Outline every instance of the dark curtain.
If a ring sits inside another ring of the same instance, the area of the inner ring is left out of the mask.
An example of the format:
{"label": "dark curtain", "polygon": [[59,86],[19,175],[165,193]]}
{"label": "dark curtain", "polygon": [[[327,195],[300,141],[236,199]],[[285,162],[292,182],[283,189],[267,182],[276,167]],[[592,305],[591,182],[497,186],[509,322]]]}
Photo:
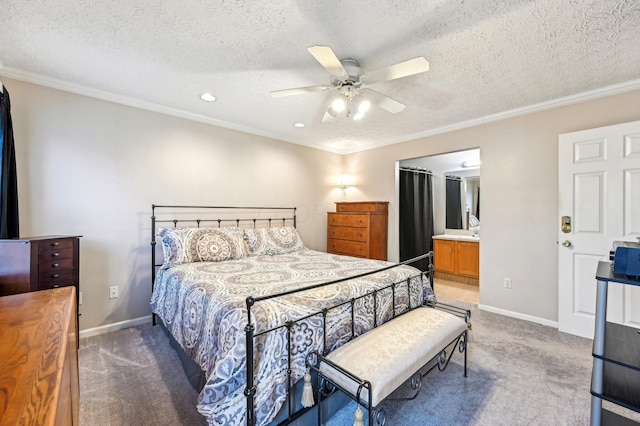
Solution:
{"label": "dark curtain", "polygon": [[18,207],[17,178],[15,151],[11,115],[10,101],[9,94],[5,86],[0,95],[0,127],[2,131],[0,135],[0,232],[0,238],[4,239],[11,238],[17,238],[19,234]]}
{"label": "dark curtain", "polygon": [[[432,250],[432,238],[434,233],[433,216],[432,181],[430,174],[400,170],[399,236],[400,262],[426,253]],[[422,271],[428,270],[428,258],[410,264]]]}
{"label": "dark curtain", "polygon": [[454,179],[446,178],[446,228],[451,229],[462,229],[462,218],[461,195],[461,181]]}

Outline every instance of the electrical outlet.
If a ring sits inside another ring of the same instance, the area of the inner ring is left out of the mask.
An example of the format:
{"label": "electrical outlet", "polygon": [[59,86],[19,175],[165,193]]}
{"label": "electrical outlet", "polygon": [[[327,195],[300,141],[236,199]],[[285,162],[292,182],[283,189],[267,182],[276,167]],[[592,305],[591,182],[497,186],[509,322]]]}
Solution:
{"label": "electrical outlet", "polygon": [[79,305],[82,305],[83,301],[83,296],[82,292],[79,292]]}
{"label": "electrical outlet", "polygon": [[512,282],[510,278],[504,278],[504,287],[508,289],[511,289],[512,287]]}
{"label": "electrical outlet", "polygon": [[119,297],[119,287],[117,286],[112,286],[110,287],[109,288],[109,299],[114,299]]}

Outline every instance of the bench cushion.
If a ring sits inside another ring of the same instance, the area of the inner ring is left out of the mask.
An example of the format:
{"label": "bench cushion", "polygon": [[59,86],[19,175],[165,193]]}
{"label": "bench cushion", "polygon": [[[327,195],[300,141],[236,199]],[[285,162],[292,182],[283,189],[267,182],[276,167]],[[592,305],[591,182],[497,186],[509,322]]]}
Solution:
{"label": "bench cushion", "polygon": [[[459,317],[430,307],[420,307],[396,318],[354,339],[327,355],[326,358],[363,380],[368,380],[372,386],[372,400],[373,408],[377,405],[452,342],[467,329],[466,321]],[[355,396],[357,391],[357,384],[323,362],[319,368],[327,378],[350,392]],[[368,403],[368,393],[365,388],[361,393],[362,403]]]}

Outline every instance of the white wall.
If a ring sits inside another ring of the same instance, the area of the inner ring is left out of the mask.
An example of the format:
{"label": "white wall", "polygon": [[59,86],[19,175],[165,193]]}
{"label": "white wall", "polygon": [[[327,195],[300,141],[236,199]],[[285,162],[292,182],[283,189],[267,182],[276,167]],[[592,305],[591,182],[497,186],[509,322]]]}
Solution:
{"label": "white wall", "polygon": [[[557,321],[557,138],[562,133],[637,120],[640,115],[640,90],[363,152],[342,156],[85,97],[3,78],[11,97],[18,169],[21,235],[82,234],[80,276],[84,301],[80,327],[85,329],[150,315],[148,305],[150,294],[149,221],[151,203],[241,205],[293,205],[299,207],[299,230],[308,247],[323,250],[326,246],[326,211],[334,210],[334,202],[345,199],[335,183],[341,171],[352,173],[356,187],[347,189],[346,200],[390,200],[389,259],[398,259],[397,203],[395,161],[479,147],[482,159],[481,304],[487,308],[550,322]],[[108,300],[108,286],[121,285],[120,299]],[[513,287],[510,291],[502,286],[504,276],[512,279]]]}
{"label": "white wall", "polygon": [[[342,200],[342,191],[336,187],[335,179],[342,170],[342,157],[331,153],[189,121],[13,80],[2,79],[11,96],[17,160],[21,235],[80,234],[80,285],[83,295],[80,328],[87,329],[149,315],[150,280],[150,226],[151,204],[298,206],[298,230],[309,248],[324,250],[326,246],[326,212],[335,208],[332,202]],[[120,298],[108,300],[108,286],[120,285]]]}
{"label": "white wall", "polygon": [[[345,170],[353,174],[359,183],[358,192],[353,193],[352,200],[370,199],[391,201],[389,224],[397,224],[397,195],[394,175],[395,161],[479,147],[482,161],[481,191],[480,302],[485,308],[553,324],[557,321],[558,265],[557,255],[558,203],[558,163],[557,144],[558,134],[637,120],[640,115],[640,90],[627,93],[483,125],[353,154],[345,156]],[[390,259],[398,259],[398,228],[392,226],[389,231]],[[509,290],[503,287],[504,277],[512,278],[513,288]]]}

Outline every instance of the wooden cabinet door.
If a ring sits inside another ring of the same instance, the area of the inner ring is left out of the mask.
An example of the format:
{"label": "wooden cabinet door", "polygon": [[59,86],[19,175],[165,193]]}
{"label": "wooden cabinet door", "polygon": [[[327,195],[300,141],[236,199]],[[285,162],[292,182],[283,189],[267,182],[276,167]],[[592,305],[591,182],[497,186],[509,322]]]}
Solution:
{"label": "wooden cabinet door", "polygon": [[479,244],[474,242],[469,242],[457,241],[456,273],[460,275],[469,276],[477,278],[479,277]]}
{"label": "wooden cabinet door", "polygon": [[455,260],[456,256],[455,241],[447,240],[433,239],[434,247],[434,270],[440,272],[455,273],[456,269],[456,262]]}

